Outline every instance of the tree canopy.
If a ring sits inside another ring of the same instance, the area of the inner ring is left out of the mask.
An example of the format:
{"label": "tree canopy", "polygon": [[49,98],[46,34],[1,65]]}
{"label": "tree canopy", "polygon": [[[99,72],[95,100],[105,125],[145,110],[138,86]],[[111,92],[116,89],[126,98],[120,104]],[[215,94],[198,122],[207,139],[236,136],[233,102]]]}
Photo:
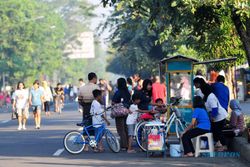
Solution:
{"label": "tree canopy", "polygon": [[46,5],[38,1],[28,0],[10,0],[6,1],[0,1],[0,26],[1,30],[0,37],[0,65],[1,67],[0,72],[4,73],[8,75],[8,81],[13,82],[19,80],[26,80],[29,82],[35,78],[39,78],[41,74],[50,74],[55,69],[59,67],[61,62],[61,45],[64,35],[63,33],[64,29],[64,24],[61,20],[59,15],[54,12],[49,10]]}
{"label": "tree canopy", "polygon": [[[121,20],[123,27],[119,27],[119,21],[115,22],[120,30],[126,32],[131,27],[141,29],[140,25],[144,24],[143,29],[147,28],[151,31],[157,31],[159,34],[155,41],[158,44],[163,48],[164,56],[170,55],[169,52],[173,54],[181,48],[185,48],[196,55],[192,55],[201,60],[208,59],[232,57],[239,57],[238,62],[241,63],[247,59],[250,64],[250,22],[249,17],[250,15],[249,0],[241,0],[237,1],[231,0],[207,0],[203,1],[197,0],[172,0],[168,1],[162,0],[146,0],[142,1],[132,0],[123,0],[119,1],[113,0],[102,0],[103,6],[114,6],[117,20]],[[127,11],[122,15],[117,12],[118,9],[122,11]],[[141,37],[145,39],[148,37],[149,33],[148,33]],[[131,20],[133,20],[133,26],[131,26]],[[128,18],[129,22],[123,18]],[[130,41],[138,37],[135,36]],[[165,47],[166,43],[169,47]],[[113,48],[117,48],[114,44]],[[154,58],[158,58],[156,54]],[[151,67],[155,66],[154,63]],[[122,40],[119,37],[118,40]]]}

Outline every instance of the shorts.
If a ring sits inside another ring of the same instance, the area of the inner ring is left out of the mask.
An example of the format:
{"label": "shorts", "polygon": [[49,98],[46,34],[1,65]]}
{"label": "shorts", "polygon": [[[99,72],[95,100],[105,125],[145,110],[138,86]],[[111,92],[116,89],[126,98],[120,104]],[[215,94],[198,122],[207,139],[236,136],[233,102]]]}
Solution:
{"label": "shorts", "polygon": [[134,136],[135,126],[135,124],[129,124],[131,125],[127,125],[128,131],[128,136]]}
{"label": "shorts", "polygon": [[38,112],[41,112],[41,106],[32,106],[32,110],[34,114]]}
{"label": "shorts", "polygon": [[[104,132],[102,129],[104,128],[102,127],[98,127],[96,128],[97,127],[94,128],[95,132],[95,137],[97,137],[98,133],[100,138],[100,135],[103,136],[103,132]],[[99,132],[101,132],[102,131],[102,133]],[[99,134],[99,133],[100,133],[100,134]]]}
{"label": "shorts", "polygon": [[28,108],[20,109],[17,108],[16,111],[18,115],[18,116],[22,116],[26,117],[26,120],[29,116],[29,113]]}

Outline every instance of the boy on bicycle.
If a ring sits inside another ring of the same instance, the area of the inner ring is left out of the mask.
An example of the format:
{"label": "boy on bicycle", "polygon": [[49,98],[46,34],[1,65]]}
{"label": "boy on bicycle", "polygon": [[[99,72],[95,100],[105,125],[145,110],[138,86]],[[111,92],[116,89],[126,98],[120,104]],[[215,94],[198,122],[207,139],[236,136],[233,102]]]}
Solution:
{"label": "boy on bicycle", "polygon": [[[110,123],[107,119],[107,118],[104,114],[101,104],[102,104],[102,94],[101,90],[99,90],[95,89],[92,93],[93,93],[94,99],[91,105],[90,114],[91,112],[92,118],[93,126],[95,129],[95,135],[97,135],[101,129],[102,124],[104,124],[106,122],[109,127]],[[102,140],[102,138],[98,144],[98,148],[94,150],[96,151],[94,152],[103,152],[104,150]],[[102,135],[101,133],[100,135]]]}

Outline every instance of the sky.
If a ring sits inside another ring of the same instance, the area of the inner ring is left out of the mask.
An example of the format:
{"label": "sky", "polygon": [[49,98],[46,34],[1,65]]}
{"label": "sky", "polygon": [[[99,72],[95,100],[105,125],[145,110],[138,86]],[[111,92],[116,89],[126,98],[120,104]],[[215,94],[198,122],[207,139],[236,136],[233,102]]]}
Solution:
{"label": "sky", "polygon": [[[100,6],[95,10],[95,15],[96,13],[98,17],[92,20],[91,26],[90,26],[93,31],[97,28],[99,24],[105,20],[108,15],[110,15],[111,8],[109,7],[104,8],[100,2],[102,1],[100,0],[89,0],[87,1],[95,5],[96,5]],[[102,33],[101,38],[102,46],[106,48],[108,46],[104,43],[104,39],[108,37],[110,35],[109,31],[106,31]],[[105,17],[102,16],[105,15]]]}

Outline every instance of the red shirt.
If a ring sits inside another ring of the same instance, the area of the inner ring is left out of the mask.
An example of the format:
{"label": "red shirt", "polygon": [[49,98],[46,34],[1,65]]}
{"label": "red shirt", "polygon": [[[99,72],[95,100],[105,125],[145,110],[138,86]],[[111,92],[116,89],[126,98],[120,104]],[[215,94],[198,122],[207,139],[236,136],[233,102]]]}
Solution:
{"label": "red shirt", "polygon": [[166,86],[164,84],[158,83],[153,83],[152,88],[152,95],[153,101],[154,103],[156,99],[161,98],[165,104],[166,102]]}

